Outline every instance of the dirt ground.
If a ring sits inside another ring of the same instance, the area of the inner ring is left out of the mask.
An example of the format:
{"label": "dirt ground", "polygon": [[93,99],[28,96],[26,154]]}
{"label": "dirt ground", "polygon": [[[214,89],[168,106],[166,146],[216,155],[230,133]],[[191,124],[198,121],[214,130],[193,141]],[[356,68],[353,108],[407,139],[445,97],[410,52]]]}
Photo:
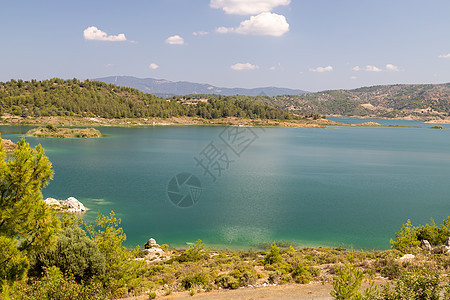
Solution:
{"label": "dirt ground", "polygon": [[[155,299],[193,299],[216,300],[236,299],[241,300],[263,299],[268,300],[282,299],[291,300],[297,299],[300,300],[315,300],[324,299],[329,300],[334,299],[330,294],[333,286],[329,284],[313,283],[311,284],[290,284],[253,288],[255,287],[247,287],[234,290],[216,290],[208,292],[195,293],[192,297],[187,291],[183,292],[173,293],[167,296],[159,296]],[[128,298],[126,300],[138,300],[149,299],[149,296],[140,296],[142,297]],[[369,287],[369,283],[362,283],[361,291]],[[378,286],[381,283],[377,283]]]}

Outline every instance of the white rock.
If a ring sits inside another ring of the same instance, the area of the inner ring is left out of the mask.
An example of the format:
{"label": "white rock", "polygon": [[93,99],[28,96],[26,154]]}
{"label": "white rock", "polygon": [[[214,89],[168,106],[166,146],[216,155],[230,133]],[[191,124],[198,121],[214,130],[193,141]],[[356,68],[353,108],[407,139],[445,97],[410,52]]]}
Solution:
{"label": "white rock", "polygon": [[53,198],[48,198],[44,200],[47,204],[57,209],[61,209],[68,212],[83,212],[87,210],[85,206],[75,198],[74,197],[70,197],[66,200],[57,200]]}
{"label": "white rock", "polygon": [[406,254],[402,257],[398,259],[401,260],[413,259],[416,257],[412,254]]}
{"label": "white rock", "polygon": [[59,201],[53,198],[48,198],[43,201],[45,201],[47,205],[61,207],[61,205]]}

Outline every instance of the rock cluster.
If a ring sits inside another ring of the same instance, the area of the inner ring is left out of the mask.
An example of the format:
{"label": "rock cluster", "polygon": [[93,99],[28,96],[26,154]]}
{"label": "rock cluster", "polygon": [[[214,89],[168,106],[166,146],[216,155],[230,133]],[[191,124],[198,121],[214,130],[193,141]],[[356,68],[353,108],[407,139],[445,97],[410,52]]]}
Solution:
{"label": "rock cluster", "polygon": [[54,208],[58,210],[69,212],[83,212],[87,210],[85,206],[79,201],[75,198],[74,197],[70,197],[65,200],[57,200],[53,198],[48,198],[44,200],[47,204]]}
{"label": "rock cluster", "polygon": [[156,242],[156,240],[152,238],[150,238],[146,244],[144,246],[145,249],[149,249],[155,247],[159,247],[159,246]]}
{"label": "rock cluster", "polygon": [[435,247],[432,247],[428,240],[425,240],[421,241],[420,246],[422,249],[427,251],[431,253],[450,253],[450,238],[449,236],[446,240],[444,245],[440,245]]}

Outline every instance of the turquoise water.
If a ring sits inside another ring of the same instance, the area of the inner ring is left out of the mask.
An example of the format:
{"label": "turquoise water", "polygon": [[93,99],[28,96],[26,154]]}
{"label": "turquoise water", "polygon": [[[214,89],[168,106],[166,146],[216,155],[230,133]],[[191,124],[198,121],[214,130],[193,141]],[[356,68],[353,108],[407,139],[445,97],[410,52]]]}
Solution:
{"label": "turquoise water", "polygon": [[[225,127],[200,127],[99,128],[106,137],[99,139],[49,139],[26,137],[31,145],[41,143],[53,164],[55,175],[50,185],[43,191],[44,197],[63,199],[73,195],[91,209],[83,217],[93,221],[98,210],[105,214],[112,210],[120,217],[130,245],[143,245],[151,236],[161,243],[179,246],[201,239],[212,247],[248,248],[274,241],[292,241],[301,246],[339,246],[369,249],[389,249],[389,240],[409,217],[415,224],[424,224],[431,216],[439,223],[450,214],[450,128],[443,130],[427,129],[433,125],[412,121],[385,121],[390,124],[423,127],[419,128],[353,128],[339,127],[324,129],[286,128],[255,128],[252,141],[239,157],[229,150],[220,138]],[[183,172],[191,173],[201,181],[202,191],[197,203],[189,208],[179,208],[171,203],[167,195],[167,185],[173,176]],[[194,160],[212,142],[227,154],[229,161],[233,160],[215,181],[198,166]],[[17,141],[30,127],[0,126],[2,137]],[[358,123],[368,120],[345,120]]]}

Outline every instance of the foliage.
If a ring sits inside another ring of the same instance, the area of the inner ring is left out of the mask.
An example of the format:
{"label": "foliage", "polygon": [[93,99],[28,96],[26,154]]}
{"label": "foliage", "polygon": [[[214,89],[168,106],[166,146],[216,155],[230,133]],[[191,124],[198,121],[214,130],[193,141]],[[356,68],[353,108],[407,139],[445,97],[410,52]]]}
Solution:
{"label": "foliage", "polygon": [[361,285],[363,277],[363,272],[357,269],[351,264],[347,263],[342,267],[338,267],[336,270],[336,275],[333,279],[333,289],[331,292],[332,296],[339,300],[351,300],[362,299],[362,294],[358,291]]}
{"label": "foliage", "polygon": [[100,252],[96,243],[87,237],[84,231],[78,227],[68,227],[60,231],[58,238],[56,248],[44,250],[35,254],[32,263],[31,274],[38,276],[42,273],[44,269],[54,266],[58,267],[64,274],[71,274],[77,282],[86,281],[95,278],[100,278],[104,275],[105,269],[105,260],[103,256]]}
{"label": "foliage", "polygon": [[310,273],[310,268],[300,263],[299,262],[297,266],[292,273],[292,277],[294,278],[297,283],[306,284],[310,282],[312,278],[311,271]]}
{"label": "foliage", "polygon": [[10,283],[16,280],[24,280],[28,267],[28,260],[26,256],[17,248],[17,242],[15,239],[4,236],[0,236],[0,262],[4,262],[0,266],[0,278],[5,280]]}
{"label": "foliage", "polygon": [[428,240],[431,245],[440,245],[444,244],[445,240],[450,236],[450,215],[445,221],[444,219],[442,224],[438,227],[432,218],[430,221],[430,224],[414,227],[409,219],[407,223],[403,224],[401,230],[397,232],[395,240],[391,240],[392,247],[404,253],[410,251],[418,246],[422,240]]}
{"label": "foliage", "polygon": [[84,116],[110,118],[141,118],[156,117],[163,118],[185,116],[213,119],[230,117],[272,119],[296,119],[296,116],[265,104],[257,103],[248,99],[233,99],[229,97],[221,97],[217,99],[210,96],[208,102],[184,103],[182,99],[176,98],[165,100],[149,94],[145,94],[133,88],[122,87],[97,81],[81,81],[77,79],[67,80],[54,78],[49,80],[37,81],[12,80],[5,83],[0,82],[0,109],[3,113],[7,113],[19,116]]}
{"label": "foliage", "polygon": [[183,278],[181,282],[181,286],[182,285],[184,289],[188,290],[194,287],[207,286],[209,281],[209,275],[203,272],[199,272],[201,273],[194,274],[190,274]]}
{"label": "foliage", "polygon": [[440,274],[434,270],[420,269],[413,272],[404,272],[400,278],[395,282],[393,288],[388,283],[382,291],[383,299],[390,300],[403,300],[412,299],[435,300],[439,300],[441,291],[442,290],[441,283]]}
{"label": "foliage", "polygon": [[179,262],[193,262],[209,258],[209,250],[204,248],[205,244],[199,239],[196,243],[192,245],[178,257],[175,259]]}
{"label": "foliage", "polygon": [[123,229],[119,227],[121,220],[115,217],[115,213],[111,212],[109,216],[105,216],[98,212],[95,224],[85,224],[90,237],[97,245],[105,260],[106,267],[105,274],[101,279],[106,289],[115,296],[121,296],[130,290],[135,288],[140,284],[139,272],[143,265],[143,262],[135,260],[139,252],[138,248],[133,251],[128,251],[122,244],[126,239]]}
{"label": "foliage", "polygon": [[271,250],[270,251],[266,256],[264,262],[266,264],[272,265],[273,264],[282,262],[282,257],[280,254],[280,250],[276,244],[274,242],[271,246]]}
{"label": "foliage", "polygon": [[52,267],[45,270],[45,275],[41,280],[35,281],[30,284],[23,282],[16,283],[10,288],[9,288],[7,293],[3,293],[3,299],[7,299],[10,297],[13,299],[29,300],[42,299],[67,300],[77,299],[82,300],[106,299],[108,295],[102,288],[100,284],[92,282],[88,284],[83,285],[76,282],[72,276],[64,276],[62,272],[56,267]]}
{"label": "foliage", "polygon": [[0,240],[5,250],[0,255],[0,274],[7,274],[7,278],[17,277],[19,279],[23,277],[28,266],[26,255],[38,249],[44,249],[52,246],[56,239],[59,223],[55,212],[48,207],[42,199],[41,189],[48,184],[53,174],[49,160],[44,154],[43,148],[39,145],[33,150],[22,137],[11,159],[5,161],[6,156],[0,141]]}

